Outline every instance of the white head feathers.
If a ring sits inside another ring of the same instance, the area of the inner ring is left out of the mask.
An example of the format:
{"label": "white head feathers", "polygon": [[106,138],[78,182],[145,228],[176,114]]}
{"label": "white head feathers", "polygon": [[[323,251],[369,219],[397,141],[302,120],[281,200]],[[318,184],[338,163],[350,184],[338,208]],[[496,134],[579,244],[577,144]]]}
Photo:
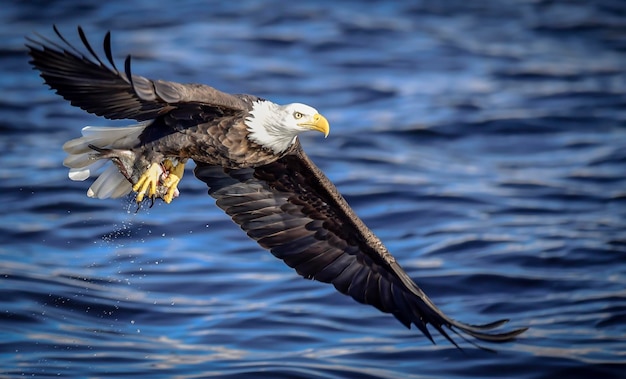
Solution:
{"label": "white head feathers", "polygon": [[279,154],[283,152],[293,144],[298,134],[305,131],[317,130],[327,134],[329,128],[327,120],[317,112],[317,110],[307,105],[299,103],[295,103],[284,105],[280,105],[264,100],[260,100],[255,102],[249,116],[245,120],[246,125],[250,133],[248,137],[250,140],[266,148],[271,149],[274,153]]}

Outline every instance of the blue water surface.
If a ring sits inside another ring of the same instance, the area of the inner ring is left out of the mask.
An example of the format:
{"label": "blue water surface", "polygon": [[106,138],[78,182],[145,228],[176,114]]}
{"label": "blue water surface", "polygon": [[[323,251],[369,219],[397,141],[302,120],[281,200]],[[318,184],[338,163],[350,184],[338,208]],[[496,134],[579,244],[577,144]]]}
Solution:
{"label": "blue water surface", "polygon": [[[618,378],[626,367],[626,4],[622,1],[409,1],[405,2],[315,1],[171,1],[113,1],[6,1],[0,14],[0,189],[4,199],[0,214],[0,377],[301,378]],[[394,318],[337,293],[332,286],[304,279],[249,239],[214,204],[203,185],[188,172],[180,186],[181,196],[170,204],[137,211],[132,199],[98,200],[86,198],[88,182],[71,182],[63,165],[62,143],[77,136],[84,125],[125,125],[86,114],[48,90],[28,64],[23,38],[36,32],[53,38],[53,23],[76,43],[75,25],[82,25],[96,48],[109,29],[118,61],[133,53],[134,72],[150,78],[206,83],[227,92],[256,94],[280,103],[303,102],[314,106],[331,121],[330,138],[303,135],[304,149],[335,183],[349,202],[420,286],[451,317],[474,324],[510,317],[512,327],[531,327],[518,341],[494,346],[497,355],[477,349],[460,340],[464,354],[438,335],[434,346],[418,331],[405,329]]]}

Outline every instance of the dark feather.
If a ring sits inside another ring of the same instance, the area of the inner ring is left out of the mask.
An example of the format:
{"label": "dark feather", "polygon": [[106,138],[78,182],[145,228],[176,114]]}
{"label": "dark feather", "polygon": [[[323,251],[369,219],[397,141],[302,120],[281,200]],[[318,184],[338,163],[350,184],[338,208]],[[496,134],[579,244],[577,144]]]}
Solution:
{"label": "dark feather", "polygon": [[509,341],[527,329],[523,328],[503,333],[488,333],[487,331],[506,322],[502,320],[484,325],[468,325],[449,318],[430,300],[408,276],[381,243],[354,213],[332,184],[310,160],[299,146],[292,153],[273,163],[255,169],[225,170],[220,167],[198,164],[195,170],[196,177],[208,184],[210,195],[216,199],[216,203],[249,235],[304,277],[333,284],[339,292],[349,295],[359,302],[372,305],[381,311],[393,314],[401,323],[408,327],[414,325],[433,342],[433,338],[427,327],[429,323],[452,344],[458,346],[445,329],[465,333],[478,339],[493,342]]}

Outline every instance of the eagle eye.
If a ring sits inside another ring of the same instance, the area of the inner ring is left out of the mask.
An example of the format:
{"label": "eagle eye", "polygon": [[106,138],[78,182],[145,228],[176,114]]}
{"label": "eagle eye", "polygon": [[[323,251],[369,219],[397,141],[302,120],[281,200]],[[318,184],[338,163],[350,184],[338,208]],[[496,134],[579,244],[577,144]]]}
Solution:
{"label": "eagle eye", "polygon": [[293,113],[294,118],[296,119],[300,119],[304,116],[301,112],[297,112],[297,111]]}

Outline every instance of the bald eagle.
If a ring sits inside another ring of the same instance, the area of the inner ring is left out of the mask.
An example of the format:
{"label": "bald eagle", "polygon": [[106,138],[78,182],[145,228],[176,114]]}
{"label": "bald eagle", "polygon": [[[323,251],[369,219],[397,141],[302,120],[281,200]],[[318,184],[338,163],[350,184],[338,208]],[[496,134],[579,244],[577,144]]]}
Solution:
{"label": "bald eagle", "polygon": [[[131,73],[131,57],[127,56],[123,71],[118,70],[112,57],[109,31],[106,35],[103,46],[107,64],[97,55],[79,26],[78,33],[87,53],[75,48],[54,28],[58,42],[39,35],[26,39],[31,62],[48,85],[66,100],[88,112],[110,119],[131,119],[139,122],[129,127],[84,127],[81,137],[67,142],[63,149],[69,154],[64,163],[72,180],[83,180],[101,173],[88,190],[88,196],[98,198],[120,197],[135,191],[137,201],[160,198],[169,204],[179,193],[177,187],[188,159],[195,161],[195,176],[207,184],[209,195],[249,236],[304,277],[331,284],[340,292],[392,315],[408,328],[414,325],[434,343],[427,324],[431,325],[450,342],[459,347],[446,330],[491,342],[510,341],[527,329],[522,328],[500,333],[490,331],[509,321],[502,320],[482,325],[471,325],[454,320],[443,313],[405,272],[381,242],[357,216],[332,183],[306,155],[298,139],[299,134],[310,130],[329,134],[329,122],[312,107],[298,103],[282,105],[251,95],[232,95],[203,84],[182,84],[160,80],[151,80]],[[103,166],[110,162],[114,163],[102,172]]]}

